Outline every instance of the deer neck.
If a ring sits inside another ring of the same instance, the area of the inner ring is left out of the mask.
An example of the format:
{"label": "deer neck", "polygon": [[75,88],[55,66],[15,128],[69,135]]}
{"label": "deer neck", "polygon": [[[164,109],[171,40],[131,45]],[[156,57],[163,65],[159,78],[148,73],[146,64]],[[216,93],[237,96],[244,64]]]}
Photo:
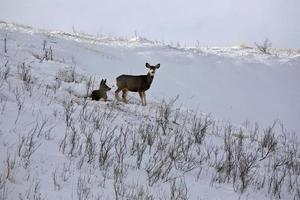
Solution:
{"label": "deer neck", "polygon": [[150,86],[153,80],[154,77],[155,76],[149,73],[147,75],[147,84]]}
{"label": "deer neck", "polygon": [[99,87],[99,91],[104,91],[105,93],[105,87],[101,86]]}

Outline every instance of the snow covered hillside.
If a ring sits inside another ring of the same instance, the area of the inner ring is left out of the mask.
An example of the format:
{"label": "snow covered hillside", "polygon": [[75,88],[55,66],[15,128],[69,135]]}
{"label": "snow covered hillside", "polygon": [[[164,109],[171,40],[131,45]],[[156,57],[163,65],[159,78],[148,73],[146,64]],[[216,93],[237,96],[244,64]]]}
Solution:
{"label": "snow covered hillside", "polygon": [[[300,153],[299,149],[300,115],[300,50],[272,49],[270,55],[262,54],[254,48],[244,46],[230,47],[176,47],[138,37],[128,39],[103,36],[94,36],[77,33],[53,32],[33,29],[29,27],[1,22],[0,27],[0,170],[0,199],[174,199],[300,199]],[[145,62],[162,65],[157,71],[151,88],[146,92],[148,103],[145,107],[141,105],[137,94],[129,92],[129,103],[125,104],[114,100],[115,78],[121,74],[146,74]],[[109,102],[97,102],[85,98],[92,90],[98,88],[101,78],[107,78],[107,84],[113,88],[108,94]]]}

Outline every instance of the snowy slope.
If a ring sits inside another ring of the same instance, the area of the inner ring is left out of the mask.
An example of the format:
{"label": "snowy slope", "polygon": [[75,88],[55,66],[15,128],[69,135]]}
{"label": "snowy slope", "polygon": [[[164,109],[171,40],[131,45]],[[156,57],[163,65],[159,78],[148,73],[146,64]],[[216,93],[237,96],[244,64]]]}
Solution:
{"label": "snowy slope", "polygon": [[[300,81],[299,77],[300,71],[300,52],[295,50],[275,51],[273,55],[261,55],[256,49],[246,48],[191,48],[187,50],[170,48],[164,45],[158,45],[145,40],[138,41],[103,37],[99,39],[91,36],[86,38],[69,36],[64,33],[54,32],[45,34],[49,36],[49,43],[58,59],[74,59],[76,66],[88,74],[106,78],[111,85],[115,85],[115,77],[122,73],[141,74],[146,72],[144,65],[146,61],[155,64],[160,62],[162,67],[158,72],[152,87],[148,95],[158,100],[179,95],[180,102],[189,107],[197,108],[206,113],[211,113],[218,118],[226,120],[236,124],[240,124],[247,120],[266,126],[279,118],[289,130],[300,132],[300,127],[298,120],[300,116]],[[45,38],[41,37],[36,47],[39,51]],[[70,41],[65,42],[64,37]],[[24,30],[28,32],[34,32],[30,30]]]}
{"label": "snowy slope", "polygon": [[[114,199],[118,197],[122,199],[186,199],[245,199],[300,198],[299,184],[299,151],[297,135],[291,133],[300,131],[298,121],[300,117],[300,50],[272,50],[272,55],[262,55],[253,48],[240,47],[212,48],[188,48],[174,47],[142,38],[112,38],[104,36],[98,37],[76,33],[50,32],[2,22],[0,26],[1,41],[7,37],[7,53],[1,50],[0,57],[1,70],[0,93],[0,131],[1,173],[0,186],[2,199]],[[147,94],[148,106],[141,107],[137,94],[129,93],[129,105],[114,101],[115,77],[123,73],[134,74],[142,74],[146,73],[145,62],[153,64],[160,63],[161,67],[157,72],[153,83]],[[91,91],[87,86],[90,79],[94,88],[97,88],[101,78],[107,78],[108,85],[114,87],[109,94],[109,102],[93,102],[83,97]],[[232,171],[223,171],[228,165],[228,154],[232,151],[237,154],[231,167]],[[241,174],[244,161],[250,165],[245,180]],[[53,51],[53,59],[40,60],[47,52]],[[257,121],[261,129],[257,130],[253,123]],[[228,143],[233,146],[233,150],[227,151]],[[279,121],[272,127],[274,119]],[[175,104],[171,101],[178,96]],[[272,143],[270,137],[277,141]],[[281,123],[285,126],[281,130]]]}

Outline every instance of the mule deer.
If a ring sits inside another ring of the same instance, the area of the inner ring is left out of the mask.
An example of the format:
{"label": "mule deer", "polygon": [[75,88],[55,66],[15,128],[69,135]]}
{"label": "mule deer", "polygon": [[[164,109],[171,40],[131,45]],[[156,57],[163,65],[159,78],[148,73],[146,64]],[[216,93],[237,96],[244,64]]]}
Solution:
{"label": "mule deer", "polygon": [[149,70],[147,74],[148,75],[121,75],[116,78],[116,84],[118,88],[115,92],[115,95],[118,100],[120,100],[118,93],[122,90],[122,98],[125,103],[127,103],[127,97],[128,91],[134,92],[138,92],[141,100],[142,105],[145,106],[146,102],[145,91],[149,89],[153,80],[155,72],[155,70],[159,68],[160,64],[154,65],[156,66],[151,66],[150,64],[146,63],[145,65]]}
{"label": "mule deer", "polygon": [[101,99],[104,99],[104,101],[107,101],[107,91],[111,90],[111,88],[106,85],[106,79],[104,80],[102,79],[100,83],[99,90],[94,90],[91,95],[92,100],[96,100],[97,101]]}

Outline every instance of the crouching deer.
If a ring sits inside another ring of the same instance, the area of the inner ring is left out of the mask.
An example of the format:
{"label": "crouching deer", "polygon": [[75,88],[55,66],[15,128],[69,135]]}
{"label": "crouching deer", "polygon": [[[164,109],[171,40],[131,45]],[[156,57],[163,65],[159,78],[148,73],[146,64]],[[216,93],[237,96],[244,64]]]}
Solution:
{"label": "crouching deer", "polygon": [[101,99],[104,99],[104,101],[107,101],[107,91],[111,90],[111,88],[106,85],[106,79],[104,80],[102,79],[100,83],[99,90],[94,90],[91,95],[92,100],[96,100],[97,101]]}
{"label": "crouching deer", "polygon": [[150,64],[146,63],[145,65],[149,70],[147,74],[148,75],[121,75],[116,78],[116,84],[118,88],[115,92],[115,97],[116,95],[117,100],[120,100],[118,92],[122,91],[122,98],[125,103],[127,103],[127,97],[128,91],[134,92],[138,92],[141,100],[142,105],[145,106],[146,104],[146,100],[145,91],[149,89],[153,80],[155,72],[155,70],[159,68],[160,64],[154,65],[156,66],[151,66]]}

